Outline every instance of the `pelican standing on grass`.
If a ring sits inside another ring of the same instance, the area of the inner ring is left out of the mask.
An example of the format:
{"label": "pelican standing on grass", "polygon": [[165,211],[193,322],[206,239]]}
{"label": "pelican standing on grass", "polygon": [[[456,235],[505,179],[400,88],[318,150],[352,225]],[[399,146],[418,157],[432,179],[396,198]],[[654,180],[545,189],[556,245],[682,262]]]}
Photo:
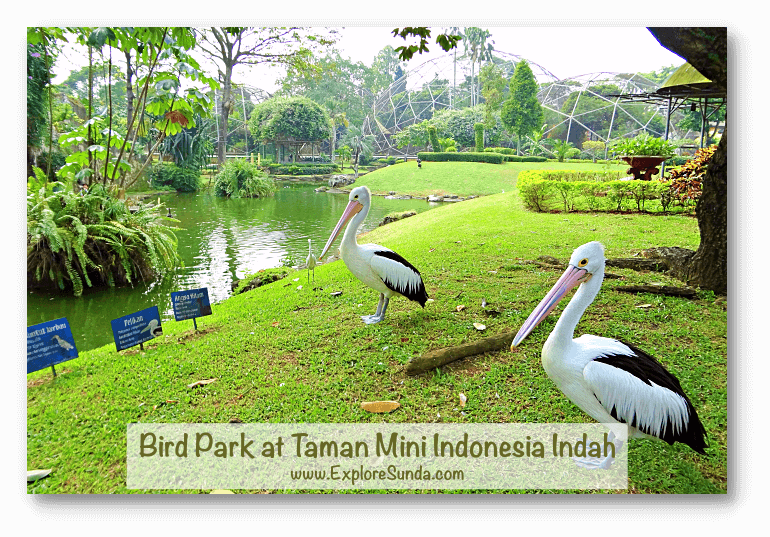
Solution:
{"label": "pelican standing on grass", "polygon": [[374,244],[358,245],[356,238],[357,232],[369,212],[371,201],[371,193],[365,185],[353,189],[349,195],[349,203],[321,253],[320,260],[325,255],[344,226],[350,221],[343,236],[340,247],[341,256],[346,266],[357,278],[370,287],[381,293],[375,314],[361,317],[366,324],[378,323],[383,320],[391,297],[400,295],[419,303],[424,307],[428,297],[419,271],[400,255],[385,247]]}
{"label": "pelican standing on grass", "polygon": [[[563,312],[542,349],[542,363],[547,374],[567,397],[592,418],[603,424],[627,424],[629,438],[658,438],[670,444],[677,442],[685,443],[698,453],[705,454],[705,431],[689,399],[683,391],[677,378],[666,370],[657,360],[640,349],[618,340],[586,334],[573,340],[574,330],[583,313],[599,292],[604,276],[605,259],[603,246],[598,242],[590,242],[579,247],[572,253],[568,268],[524,323],[512,342],[511,349],[517,346],[556,306],[569,290],[579,285],[579,289]],[[577,461],[583,466],[591,468],[607,468],[613,461],[609,456],[604,459]],[[617,447],[622,447],[624,427],[612,431]]]}
{"label": "pelican standing on grass", "polygon": [[308,271],[308,283],[310,283],[310,271],[313,271],[313,282],[314,280],[314,269],[317,265],[317,261],[312,251],[312,241],[309,237],[308,241],[309,245],[309,254],[306,260],[306,267]]}

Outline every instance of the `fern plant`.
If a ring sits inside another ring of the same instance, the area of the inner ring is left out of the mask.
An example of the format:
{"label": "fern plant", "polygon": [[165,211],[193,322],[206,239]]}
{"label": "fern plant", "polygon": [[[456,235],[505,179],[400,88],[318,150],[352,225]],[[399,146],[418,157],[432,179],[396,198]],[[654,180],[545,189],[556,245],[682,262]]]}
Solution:
{"label": "fern plant", "polygon": [[63,290],[70,287],[76,296],[83,294],[84,286],[130,284],[138,280],[146,281],[181,264],[177,249],[177,239],[172,229],[166,225],[166,221],[174,221],[161,215],[160,206],[144,206],[132,214],[123,200],[115,199],[97,185],[85,196],[76,195],[62,183],[56,183],[63,188],[55,192],[47,192],[45,187],[27,193],[27,263],[28,285],[44,287],[55,286]]}

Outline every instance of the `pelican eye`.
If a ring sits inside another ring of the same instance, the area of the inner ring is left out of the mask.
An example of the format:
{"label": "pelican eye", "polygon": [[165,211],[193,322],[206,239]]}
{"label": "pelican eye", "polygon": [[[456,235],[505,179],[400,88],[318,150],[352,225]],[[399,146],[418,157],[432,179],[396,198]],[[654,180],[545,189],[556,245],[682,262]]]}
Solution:
{"label": "pelican eye", "polygon": [[589,259],[585,258],[580,261],[579,260],[578,266],[582,268],[583,267],[584,267],[588,264],[588,260]]}
{"label": "pelican eye", "polygon": [[358,199],[359,196],[357,195],[353,197],[355,198],[353,199]]}

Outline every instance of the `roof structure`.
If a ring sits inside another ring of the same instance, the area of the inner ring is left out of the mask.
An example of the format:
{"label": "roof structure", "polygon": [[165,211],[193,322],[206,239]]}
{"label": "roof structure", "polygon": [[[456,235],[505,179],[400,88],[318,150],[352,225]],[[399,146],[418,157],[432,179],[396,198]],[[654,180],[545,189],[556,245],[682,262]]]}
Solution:
{"label": "roof structure", "polygon": [[613,95],[623,102],[651,104],[667,104],[667,119],[666,132],[664,138],[668,139],[670,119],[670,114],[689,103],[692,111],[700,110],[702,119],[701,132],[701,147],[703,147],[705,125],[709,118],[726,104],[726,92],[703,75],[689,63],[685,63],[672,74],[656,91]]}

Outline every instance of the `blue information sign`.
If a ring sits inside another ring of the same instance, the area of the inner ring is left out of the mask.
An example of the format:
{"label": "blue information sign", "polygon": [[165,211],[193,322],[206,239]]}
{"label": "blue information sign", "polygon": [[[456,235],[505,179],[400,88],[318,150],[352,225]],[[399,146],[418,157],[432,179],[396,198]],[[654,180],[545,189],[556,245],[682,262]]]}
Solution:
{"label": "blue information sign", "polygon": [[180,321],[212,314],[207,288],[195,289],[171,293],[171,298],[175,320]]}
{"label": "blue information sign", "polygon": [[159,312],[157,305],[116,319],[111,321],[112,329],[115,342],[118,351],[134,346],[152,339],[162,334],[162,330]]}
{"label": "blue information sign", "polygon": [[78,354],[70,327],[66,318],[54,320],[27,327],[27,372],[29,373],[76,358]]}

